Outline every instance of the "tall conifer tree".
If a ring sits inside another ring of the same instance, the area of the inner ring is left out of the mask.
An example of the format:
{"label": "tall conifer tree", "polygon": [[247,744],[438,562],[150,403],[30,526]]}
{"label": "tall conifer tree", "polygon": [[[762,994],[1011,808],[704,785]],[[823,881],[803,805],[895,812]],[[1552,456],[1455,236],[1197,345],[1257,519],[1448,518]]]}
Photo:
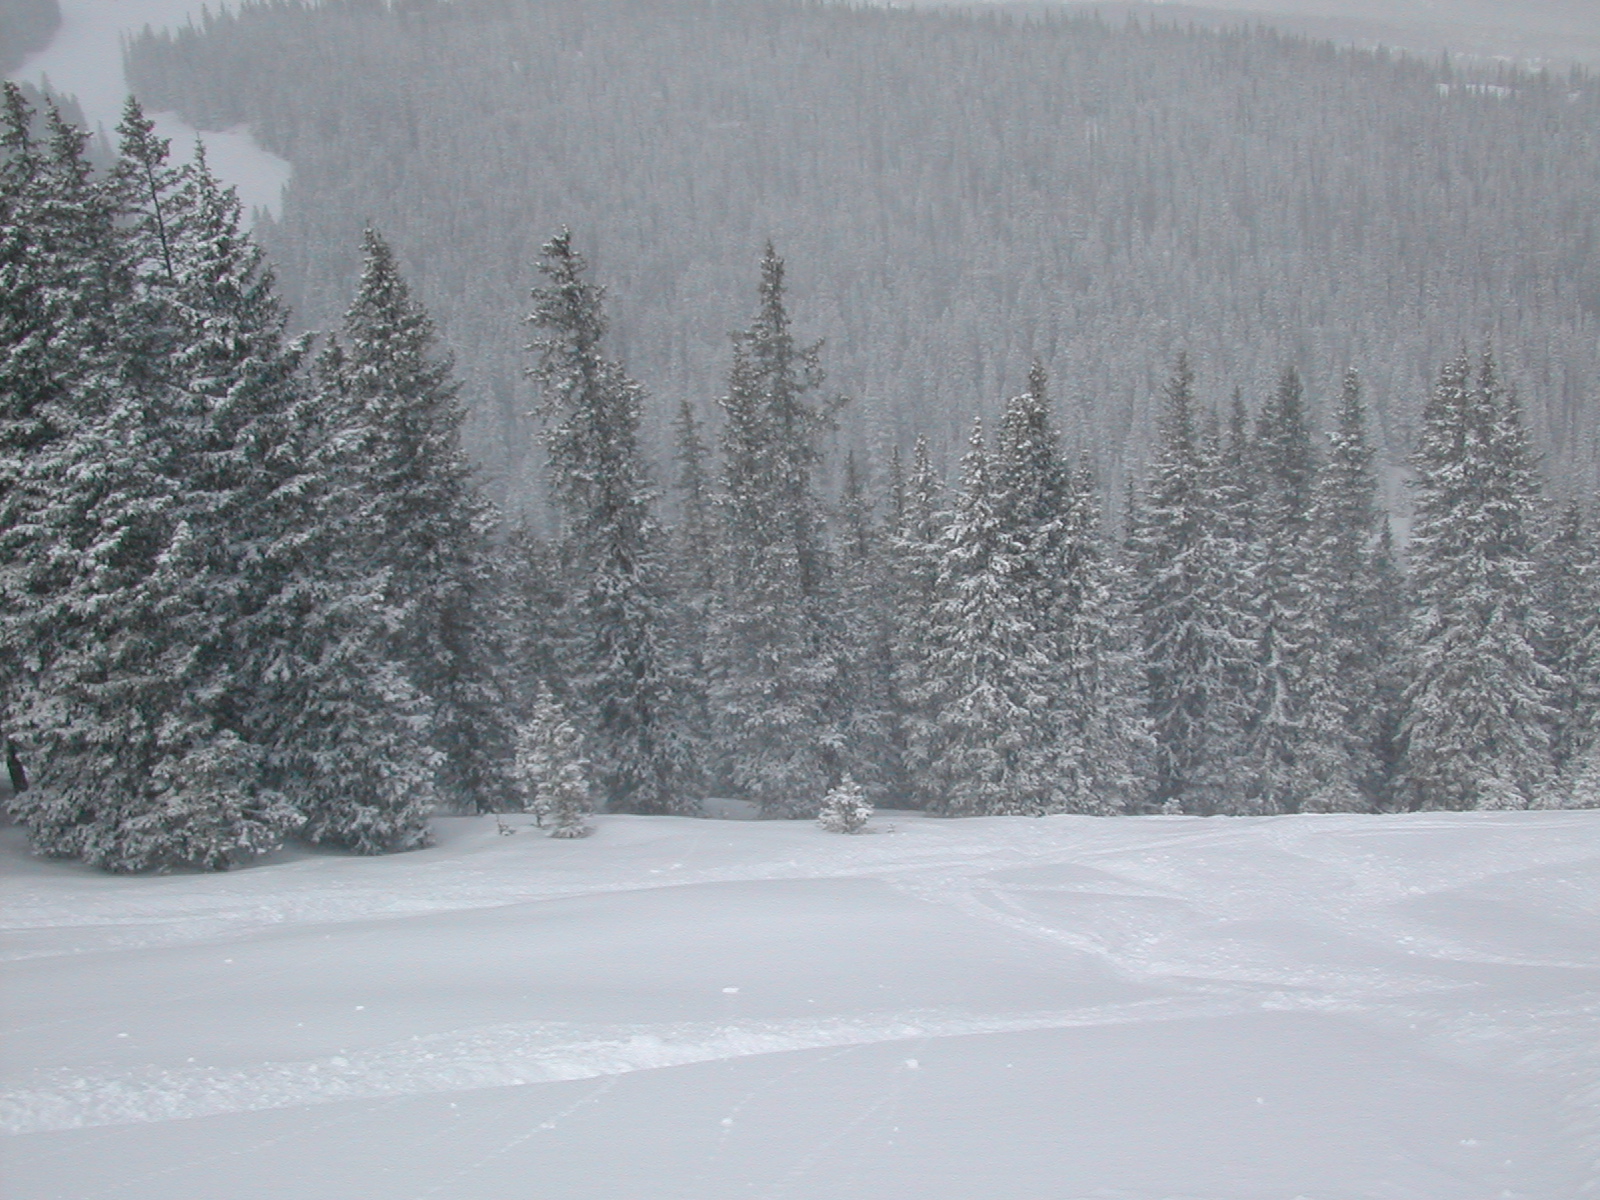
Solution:
{"label": "tall conifer tree", "polygon": [[514,740],[505,677],[505,653],[494,625],[494,575],[489,549],[492,516],[475,489],[459,436],[464,415],[448,359],[438,352],[434,323],[410,293],[388,244],[371,228],[363,235],[363,274],[343,325],[340,397],[346,408],[340,435],[358,448],[345,462],[360,474],[349,481],[361,497],[363,511],[356,526],[369,562],[387,574],[383,600],[393,622],[394,656],[429,704],[429,739],[442,756],[438,784],[441,800],[461,811],[494,811],[512,804],[510,771]]}
{"label": "tall conifer tree", "polygon": [[786,307],[783,263],[769,243],[761,267],[757,313],[750,327],[734,337],[734,360],[724,407],[722,516],[725,554],[722,598],[709,652],[714,725],[730,782],[771,816],[809,817],[840,774],[843,713],[833,566],[813,477],[821,458],[821,436],[832,426],[835,404],[814,399],[823,382],[819,347],[796,343]]}
{"label": "tall conifer tree", "polygon": [[1421,439],[1414,456],[1416,504],[1410,551],[1414,569],[1415,605],[1410,628],[1410,681],[1405,693],[1403,770],[1412,808],[1524,808],[1538,796],[1551,774],[1549,678],[1536,653],[1534,517],[1538,486],[1516,399],[1501,383],[1494,360],[1486,351],[1474,369],[1465,352],[1443,369],[1424,412]]}
{"label": "tall conifer tree", "polygon": [[1377,505],[1377,483],[1358,376],[1352,370],[1345,375],[1336,427],[1331,435],[1329,457],[1316,478],[1309,515],[1306,569],[1315,635],[1307,675],[1303,757],[1313,786],[1304,806],[1321,810],[1363,809],[1386,803],[1388,742],[1392,736],[1394,664],[1398,653],[1400,581],[1388,551],[1387,520]]}
{"label": "tall conifer tree", "polygon": [[540,269],[548,282],[534,292],[537,362],[532,372],[544,387],[550,481],[563,518],[562,560],[569,583],[568,621],[572,639],[567,660],[571,690],[590,724],[590,754],[599,787],[612,811],[655,813],[695,811],[699,802],[689,790],[697,763],[687,683],[678,673],[671,655],[672,622],[662,534],[652,512],[652,496],[638,442],[643,390],[601,351],[605,328],[601,288],[585,278],[586,263],[564,230],[544,246]]}

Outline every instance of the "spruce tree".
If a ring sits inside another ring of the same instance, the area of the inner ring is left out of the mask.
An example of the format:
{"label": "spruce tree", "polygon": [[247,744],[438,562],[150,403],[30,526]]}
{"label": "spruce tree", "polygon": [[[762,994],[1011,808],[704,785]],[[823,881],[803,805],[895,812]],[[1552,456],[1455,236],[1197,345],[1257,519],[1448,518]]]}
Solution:
{"label": "spruce tree", "polygon": [[1306,540],[1316,467],[1299,374],[1290,366],[1260,413],[1253,448],[1256,490],[1255,529],[1259,544],[1259,568],[1254,572],[1255,666],[1244,748],[1243,778],[1247,781],[1249,809],[1267,813],[1297,811],[1316,786],[1315,773],[1303,758],[1309,673],[1314,637],[1306,554]]}
{"label": "spruce tree", "polygon": [[1400,584],[1387,549],[1387,519],[1377,506],[1377,485],[1359,378],[1352,370],[1345,375],[1336,427],[1330,437],[1329,455],[1317,477],[1310,506],[1307,548],[1307,577],[1315,637],[1307,663],[1303,758],[1313,786],[1301,807],[1322,811],[1365,810],[1387,802],[1385,761],[1392,722],[1392,685],[1398,651],[1397,602]]}
{"label": "spruce tree", "polygon": [[838,617],[841,644],[840,671],[843,701],[842,753],[850,775],[870,794],[880,796],[900,791],[903,769],[895,734],[891,616],[889,610],[884,546],[854,451],[846,454],[843,489],[838,510]]}
{"label": "spruce tree", "polygon": [[1415,602],[1409,630],[1410,680],[1405,692],[1403,771],[1411,808],[1524,808],[1539,795],[1551,772],[1549,678],[1536,653],[1534,512],[1539,490],[1516,399],[1501,383],[1492,355],[1485,352],[1474,369],[1465,352],[1444,368],[1425,409],[1420,441],[1414,457],[1416,503],[1411,545]]}
{"label": "spruce tree", "polygon": [[1236,811],[1242,803],[1239,786],[1240,741],[1248,712],[1246,687],[1256,650],[1246,615],[1237,609],[1237,535],[1220,503],[1219,484],[1222,461],[1214,436],[1206,447],[1196,426],[1192,370],[1182,354],[1164,391],[1160,439],[1148,483],[1130,520],[1128,555],[1134,576],[1152,735],[1155,740],[1152,802],[1201,813]]}
{"label": "spruce tree", "polygon": [[819,345],[802,346],[794,339],[786,306],[783,263],[769,243],[762,263],[756,316],[747,330],[734,336],[734,361],[723,406],[726,422],[722,441],[724,484],[719,503],[723,520],[723,592],[709,646],[713,726],[724,761],[723,775],[768,816],[814,816],[819,799],[842,772],[843,702],[835,582],[813,475],[821,459],[821,436],[832,427],[836,404],[813,399],[823,382]]}
{"label": "spruce tree", "polygon": [[1576,502],[1569,502],[1559,513],[1539,555],[1539,654],[1551,682],[1552,761],[1557,781],[1548,802],[1586,807],[1600,803],[1600,795],[1591,794],[1600,777],[1585,781],[1586,774],[1592,775],[1600,739],[1600,541],[1593,523]]}
{"label": "spruce tree", "polygon": [[830,790],[822,802],[818,816],[818,824],[826,831],[839,833],[858,834],[864,830],[874,811],[874,807],[859,784],[847,773],[837,786]]}
{"label": "spruce tree", "polygon": [[535,814],[536,822],[553,838],[585,837],[591,830],[588,819],[593,810],[589,780],[589,761],[582,754],[582,741],[563,708],[547,686],[540,686],[528,721],[519,728],[514,772],[524,811]]}
{"label": "spruce tree", "polygon": [[[39,849],[121,871],[178,866],[223,867],[277,845],[300,815],[264,778],[265,747],[250,736],[235,668],[250,526],[239,519],[254,510],[253,438],[285,403],[284,381],[295,370],[295,352],[284,347],[268,280],[248,297],[253,251],[238,238],[236,204],[216,187],[202,160],[180,172],[167,167],[165,146],[131,101],[122,124],[122,159],[109,190],[121,203],[124,291],[112,296],[112,336],[75,398],[77,411],[65,436],[28,457],[28,472],[53,483],[35,517],[51,551],[35,562],[25,633],[51,650],[37,662],[23,719],[45,763],[20,815]],[[84,189],[86,172],[74,167],[61,178],[64,194]]]}
{"label": "spruce tree", "polygon": [[429,740],[442,756],[437,788],[442,802],[461,811],[494,811],[510,803],[509,771],[513,738],[505,676],[505,652],[494,625],[494,573],[489,547],[493,516],[476,491],[459,436],[464,415],[448,359],[437,351],[434,324],[410,293],[388,244],[371,228],[363,234],[363,274],[343,324],[340,399],[344,406],[338,436],[352,444],[350,484],[361,497],[362,513],[356,524],[371,569],[387,573],[382,600],[393,622],[393,655],[429,706]]}
{"label": "spruce tree", "polygon": [[1002,511],[980,422],[975,425],[963,467],[962,488],[952,520],[944,536],[924,679],[911,698],[929,717],[912,732],[911,755],[925,777],[931,808],[946,815],[1039,815],[1059,809],[1054,765],[1054,679],[1048,649],[1040,647],[1015,583],[1021,547]]}
{"label": "spruce tree", "polygon": [[708,783],[712,756],[707,752],[712,728],[708,690],[707,646],[719,597],[718,568],[720,549],[708,449],[692,404],[682,400],[674,426],[680,518],[670,540],[672,586],[676,597],[677,630],[674,639],[681,657],[687,703],[685,717],[689,735],[697,749],[697,772],[703,784]]}
{"label": "spruce tree", "polygon": [[265,523],[278,532],[261,559],[260,570],[278,583],[270,601],[249,619],[250,643],[260,651],[249,672],[258,689],[253,718],[272,749],[269,777],[304,818],[301,837],[366,854],[409,849],[428,842],[441,756],[430,744],[430,704],[411,681],[394,643],[394,611],[389,602],[390,571],[368,550],[369,503],[360,483],[367,466],[362,426],[350,406],[342,347],[332,338],[320,357],[277,460],[286,468],[273,498],[282,515]]}
{"label": "spruce tree", "polygon": [[1035,801],[1041,811],[1114,813],[1133,800],[1142,723],[1127,654],[1115,628],[1116,602],[1102,548],[1092,474],[1074,471],[1065,460],[1051,416],[1045,371],[1035,362],[1027,390],[1006,404],[995,471],[998,507],[1016,554],[1009,581],[1019,617],[1033,630],[1030,639],[1048,703],[1037,715],[1040,727],[1025,771],[1053,785]]}
{"label": "spruce tree", "polygon": [[934,733],[936,689],[931,688],[932,655],[940,563],[947,519],[942,507],[942,483],[931,464],[926,439],[918,437],[903,501],[898,504],[890,550],[890,575],[893,601],[891,653],[898,743],[902,747],[907,801],[915,807],[927,807],[935,800],[926,755],[938,744]]}
{"label": "spruce tree", "polygon": [[585,277],[586,264],[565,230],[544,246],[540,269],[548,282],[534,292],[535,309],[529,321],[540,331],[534,375],[544,388],[549,478],[563,521],[561,556],[569,583],[567,609],[571,638],[566,665],[570,687],[591,730],[590,750],[598,783],[611,811],[651,813],[694,812],[699,802],[691,792],[697,762],[688,685],[673,661],[671,642],[673,628],[662,534],[652,512],[653,499],[638,442],[643,390],[603,353],[603,291]]}

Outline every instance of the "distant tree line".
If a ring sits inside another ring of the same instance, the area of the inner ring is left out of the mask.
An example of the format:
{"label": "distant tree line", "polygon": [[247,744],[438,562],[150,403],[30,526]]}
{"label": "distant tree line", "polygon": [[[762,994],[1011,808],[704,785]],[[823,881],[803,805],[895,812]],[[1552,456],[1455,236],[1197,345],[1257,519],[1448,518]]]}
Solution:
{"label": "distant tree line", "polygon": [[1219,30],[1113,19],[1052,5],[894,6],[775,0],[404,0],[275,0],[238,5],[129,44],[129,79],[144,100],[213,130],[247,123],[259,142],[294,165],[281,212],[254,226],[298,318],[314,329],[336,324],[356,279],[355,242],[369,220],[384,229],[465,372],[466,442],[497,502],[540,516],[547,495],[516,316],[536,279],[526,249],[568,224],[612,287],[615,347],[666,403],[644,415],[644,446],[664,459],[681,398],[709,423],[726,373],[727,331],[744,323],[750,257],[774,236],[791,265],[788,283],[814,337],[826,339],[833,386],[852,395],[818,480],[834,495],[848,448],[881,458],[925,434],[934,462],[951,467],[963,455],[975,400],[1020,393],[1035,359],[1047,369],[1065,442],[1090,448],[1111,492],[1144,475],[1156,440],[1161,382],[1179,350],[1188,349],[1203,390],[1222,379],[1264,396],[1287,361],[1302,368],[1312,417],[1331,424],[1344,365],[1360,363],[1384,494],[1392,505],[1417,428],[1415,400],[1461,343],[1491,339],[1505,371],[1522,382],[1553,494],[1585,495],[1600,487],[1600,213],[1593,194],[1600,167],[1600,82],[1584,71],[1537,71],[1339,47],[1250,28]]}
{"label": "distant tree line", "polygon": [[735,335],[714,431],[685,402],[676,415],[676,521],[666,524],[642,435],[649,397],[609,349],[604,296],[566,230],[544,245],[529,318],[554,532],[505,526],[479,495],[460,441],[464,415],[451,365],[380,235],[364,234],[362,275],[339,329],[320,345],[289,336],[269,266],[201,156],[179,168],[131,101],[114,170],[98,174],[84,159],[85,135],[7,84],[0,140],[0,720],[32,776],[9,806],[40,852],[120,870],[231,866],[297,837],[370,854],[423,844],[430,812],[532,811],[564,837],[584,832],[586,810],[692,815],[706,795],[740,795],[772,817],[814,816],[830,791],[947,815],[1178,812],[1223,814],[1600,805],[1600,542],[1590,513],[1545,506],[1518,401],[1487,350],[1447,362],[1422,412],[1408,547],[1397,554],[1380,504],[1361,382],[1350,373],[1323,450],[1293,368],[1257,409],[1204,410],[1183,354],[1162,390],[1158,441],[1114,540],[1093,458],[1065,450],[1041,364],[993,422],[974,426],[958,479],[941,479],[924,441],[879,463],[848,454],[825,495],[826,445],[845,400],[826,390],[821,348],[792,329],[783,261],[768,245],[749,323]]}

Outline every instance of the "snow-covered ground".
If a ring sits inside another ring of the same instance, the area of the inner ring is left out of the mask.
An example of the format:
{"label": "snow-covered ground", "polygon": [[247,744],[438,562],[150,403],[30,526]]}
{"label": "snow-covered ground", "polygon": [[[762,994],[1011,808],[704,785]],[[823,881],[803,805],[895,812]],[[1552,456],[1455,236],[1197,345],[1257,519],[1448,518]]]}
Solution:
{"label": "snow-covered ground", "polygon": [[422,1200],[719,1200],[752,1197],[798,1200],[1572,1200],[1600,1184],[1600,812],[1361,817],[934,820],[889,813],[864,837],[829,835],[805,823],[606,817],[588,841],[497,836],[494,818],[441,820],[437,847],[391,859],[295,855],[231,875],[119,878],[28,859],[15,830],[4,830],[4,1080],[0,1087],[4,1193],[11,1200]]}

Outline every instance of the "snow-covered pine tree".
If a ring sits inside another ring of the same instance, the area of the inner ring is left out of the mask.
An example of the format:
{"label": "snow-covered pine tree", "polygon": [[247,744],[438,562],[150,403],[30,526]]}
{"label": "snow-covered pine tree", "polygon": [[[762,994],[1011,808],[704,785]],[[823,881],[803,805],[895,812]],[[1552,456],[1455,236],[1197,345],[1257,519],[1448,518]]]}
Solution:
{"label": "snow-covered pine tree", "polygon": [[671,643],[674,624],[661,531],[652,513],[653,496],[638,443],[643,390],[603,353],[603,290],[585,277],[586,265],[565,229],[544,246],[540,269],[548,282],[533,292],[537,361],[531,372],[543,387],[549,479],[563,522],[561,558],[568,585],[567,619],[571,637],[566,664],[570,690],[584,712],[597,781],[611,811],[655,813],[695,812],[699,802],[689,789],[697,782],[698,746],[693,735],[693,708],[688,682],[675,664]]}
{"label": "snow-covered pine tree", "polygon": [[1109,814],[1133,810],[1147,796],[1154,743],[1150,730],[1142,656],[1132,604],[1133,586],[1126,569],[1107,554],[1102,528],[1098,483],[1087,460],[1075,472],[1068,521],[1072,551],[1065,597],[1064,642],[1064,745],[1059,801],[1066,812]]}
{"label": "snow-covered pine tree", "polygon": [[871,818],[874,808],[861,787],[847,772],[837,786],[830,790],[823,800],[818,815],[818,824],[826,831],[839,833],[856,834],[863,831]]}
{"label": "snow-covered pine tree", "polygon": [[38,671],[51,643],[32,642],[24,626],[36,604],[72,569],[70,560],[51,558],[51,533],[37,518],[62,483],[62,439],[108,403],[107,387],[118,348],[115,322],[131,286],[126,255],[114,221],[115,198],[93,179],[83,151],[87,135],[66,125],[55,110],[47,116],[47,141],[37,140],[36,117],[17,85],[6,82],[0,112],[0,724],[15,733],[30,673]]}
{"label": "snow-covered pine tree", "polygon": [[951,523],[945,533],[923,681],[910,700],[929,718],[912,730],[910,753],[925,774],[931,809],[949,815],[1043,814],[1058,809],[1054,764],[1047,752],[1055,732],[1052,690],[1056,683],[1047,651],[1035,644],[1036,633],[1015,584],[1019,547],[1000,506],[980,422],[976,423],[963,464],[962,488]]}
{"label": "snow-covered pine tree", "polygon": [[[241,326],[222,336],[225,353],[213,353],[210,336],[233,316],[217,298],[228,286],[205,273],[217,264],[204,206],[218,195],[202,164],[177,173],[166,166],[166,147],[131,101],[122,124],[122,160],[109,189],[122,200],[122,294],[111,296],[113,336],[77,395],[71,427],[44,453],[29,454],[27,470],[50,485],[36,520],[50,551],[32,564],[31,640],[51,649],[37,664],[22,724],[43,753],[21,817],[41,852],[77,857],[115,871],[180,866],[223,867],[278,844],[300,815],[262,780],[263,747],[247,738],[229,688],[232,641],[241,587],[239,532],[229,527],[231,509],[248,483],[239,470],[237,410],[276,405],[269,382],[234,370],[259,348],[236,344]],[[84,187],[87,172],[74,167],[61,177],[71,191]],[[262,336],[282,356],[281,328]]]}
{"label": "snow-covered pine tree", "polygon": [[1377,505],[1377,485],[1359,377],[1350,370],[1343,379],[1341,403],[1327,458],[1313,487],[1307,534],[1307,574],[1315,639],[1307,663],[1304,738],[1300,753],[1313,784],[1301,808],[1316,811],[1367,810],[1387,802],[1383,751],[1391,730],[1392,679],[1399,646],[1399,581],[1386,550],[1387,519]]}
{"label": "snow-covered pine tree", "polygon": [[1254,529],[1259,543],[1259,567],[1253,572],[1256,651],[1253,687],[1244,743],[1243,777],[1248,784],[1248,810],[1268,813],[1296,811],[1319,783],[1303,757],[1309,664],[1315,641],[1306,556],[1306,541],[1312,490],[1317,467],[1305,411],[1303,387],[1296,369],[1288,367],[1259,414],[1252,451],[1256,492]]}
{"label": "snow-covered pine tree", "polygon": [[836,404],[812,400],[823,381],[819,345],[801,346],[795,342],[784,300],[784,265],[769,243],[762,263],[756,316],[747,330],[734,336],[734,361],[723,406],[726,422],[722,440],[724,486],[718,502],[723,518],[722,597],[708,647],[713,726],[724,759],[723,776],[770,817],[814,817],[818,799],[841,773],[842,702],[833,566],[824,538],[822,508],[812,483],[823,433],[832,427]]}
{"label": "snow-covered pine tree", "polygon": [[442,756],[437,790],[443,803],[462,811],[494,811],[508,804],[514,738],[505,673],[505,650],[495,625],[494,572],[488,543],[494,517],[472,484],[472,470],[459,441],[464,412],[448,359],[437,351],[434,323],[409,291],[391,249],[375,230],[364,232],[362,276],[343,325],[340,439],[357,443],[345,464],[360,471],[348,481],[359,489],[364,511],[355,525],[373,569],[388,572],[383,598],[394,625],[393,655],[430,705],[429,739]]}
{"label": "snow-covered pine tree", "polygon": [[902,792],[903,768],[895,735],[893,684],[892,634],[883,539],[874,519],[862,471],[853,450],[846,455],[842,494],[837,512],[839,625],[841,642],[840,672],[845,703],[840,746],[848,771],[871,795]]}
{"label": "snow-covered pine tree", "polygon": [[546,685],[540,685],[528,721],[519,727],[514,773],[523,811],[534,813],[537,822],[552,838],[577,838],[592,832],[588,819],[593,811],[589,779],[589,760],[582,754],[582,741],[563,708]]}
{"label": "snow-covered pine tree", "polygon": [[[1037,361],[1030,371],[1028,390],[1008,402],[1002,420],[1000,444],[994,471],[997,510],[1016,551],[1009,579],[1020,618],[1028,624],[1047,705],[1035,714],[1039,725],[1024,773],[1052,781],[1049,790],[1031,803],[1041,811],[1113,813],[1130,801],[1142,721],[1135,709],[1136,691],[1115,685],[1133,683],[1110,624],[1113,604],[1099,530],[1092,475],[1075,473],[1063,457],[1051,415],[1045,371]],[[1125,741],[1112,735],[1114,723],[1128,719]]]}
{"label": "snow-covered pine tree", "polygon": [[1526,808],[1540,793],[1551,773],[1549,678],[1536,653],[1534,514],[1539,488],[1515,396],[1502,385],[1492,356],[1486,350],[1475,369],[1464,351],[1441,374],[1424,411],[1422,434],[1414,456],[1416,505],[1411,544],[1415,604],[1409,630],[1410,680],[1404,695],[1404,779],[1413,809]]}
{"label": "snow-covered pine tree", "polygon": [[286,533],[271,545],[262,568],[284,582],[274,601],[255,618],[252,642],[269,652],[252,676],[263,683],[256,710],[262,726],[271,731],[273,780],[305,818],[303,837],[367,854],[403,850],[427,843],[441,755],[429,745],[429,705],[394,654],[394,612],[386,595],[391,573],[368,552],[368,501],[362,486],[366,443],[348,400],[342,349],[335,338],[319,357],[307,401],[297,411],[291,440],[282,452],[302,469],[276,493],[288,516],[279,525]]}
{"label": "snow-covered pine tree", "polygon": [[934,800],[930,767],[925,755],[937,746],[930,671],[939,573],[947,518],[942,509],[942,483],[931,464],[926,439],[917,438],[903,502],[899,504],[890,549],[893,613],[892,653],[895,705],[905,766],[907,801],[917,807],[927,807]]}
{"label": "snow-covered pine tree", "polygon": [[501,550],[502,603],[516,712],[530,712],[542,682],[563,678],[562,653],[571,640],[566,630],[565,591],[557,549],[524,519],[511,529]]}
{"label": "snow-covered pine tree", "polygon": [[676,597],[677,630],[674,638],[682,659],[687,704],[685,714],[689,735],[697,749],[697,772],[704,786],[714,765],[706,748],[710,746],[712,729],[708,690],[707,641],[719,595],[718,578],[719,542],[707,445],[693,407],[686,398],[681,402],[674,426],[680,518],[670,538],[672,588]]}
{"label": "snow-covered pine tree", "polygon": [[1592,522],[1574,500],[1563,507],[1540,551],[1538,596],[1540,618],[1538,648],[1552,685],[1552,756],[1556,782],[1546,803],[1590,807],[1600,805],[1600,693],[1600,539]]}
{"label": "snow-covered pine tree", "polygon": [[1164,391],[1159,443],[1148,483],[1129,518],[1128,557],[1133,573],[1146,676],[1151,732],[1155,740],[1153,802],[1159,806],[1173,800],[1189,812],[1235,811],[1241,802],[1237,781],[1241,737],[1247,710],[1241,679],[1247,678],[1255,647],[1248,615],[1237,610],[1237,514],[1230,514],[1219,497],[1220,451],[1214,444],[1204,448],[1195,424],[1193,374],[1186,355],[1181,355]]}

